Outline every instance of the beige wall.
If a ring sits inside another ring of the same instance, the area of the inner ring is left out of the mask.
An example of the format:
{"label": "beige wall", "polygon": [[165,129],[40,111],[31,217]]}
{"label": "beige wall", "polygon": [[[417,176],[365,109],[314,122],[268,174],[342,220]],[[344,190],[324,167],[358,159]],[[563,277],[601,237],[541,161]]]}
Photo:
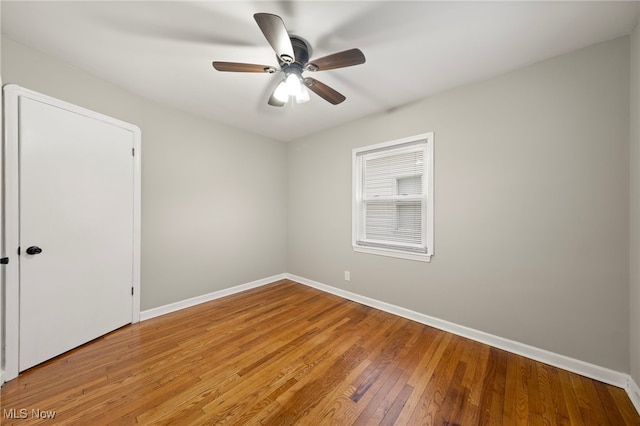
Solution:
{"label": "beige wall", "polygon": [[[297,140],[288,146],[288,271],[293,274],[479,330],[620,371],[629,371],[629,141],[629,41],[627,37],[603,43],[482,82],[462,87],[402,108]],[[351,245],[351,149],[429,131],[435,132],[435,254],[430,264],[353,252]],[[351,270],[351,282],[343,281],[343,271]]]}
{"label": "beige wall", "polygon": [[144,310],[285,272],[286,262],[286,148],[283,143],[201,119],[142,99],[73,67],[5,38],[2,42],[2,74],[4,83],[14,83],[138,125],[142,130],[142,256],[141,309]]}
{"label": "beige wall", "polygon": [[631,173],[630,200],[630,324],[631,374],[636,383],[640,383],[640,24],[635,27],[631,37],[631,66],[630,129],[630,167]]}

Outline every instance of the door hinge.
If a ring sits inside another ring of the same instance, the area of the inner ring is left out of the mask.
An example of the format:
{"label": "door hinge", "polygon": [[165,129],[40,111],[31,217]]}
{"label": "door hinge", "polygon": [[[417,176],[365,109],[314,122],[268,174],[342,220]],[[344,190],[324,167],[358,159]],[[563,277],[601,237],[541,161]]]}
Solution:
{"label": "door hinge", "polygon": [[135,156],[135,148],[132,148],[132,156]]}
{"label": "door hinge", "polygon": [[133,297],[134,293],[134,287],[131,287],[131,294]]}
{"label": "door hinge", "polygon": [[17,255],[20,255],[20,251],[22,251],[20,249],[22,248],[18,247],[17,251]]}

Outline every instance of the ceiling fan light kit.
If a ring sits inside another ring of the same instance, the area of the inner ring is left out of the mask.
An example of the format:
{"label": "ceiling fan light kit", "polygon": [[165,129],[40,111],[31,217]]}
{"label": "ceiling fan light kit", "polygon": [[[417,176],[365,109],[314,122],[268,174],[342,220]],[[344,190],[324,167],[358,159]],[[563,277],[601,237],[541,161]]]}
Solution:
{"label": "ceiling fan light kit", "polygon": [[310,97],[307,89],[304,85],[300,75],[294,72],[290,72],[278,85],[273,93],[273,97],[282,103],[286,103],[289,99],[291,97],[295,98],[297,103],[304,103],[309,101]]}
{"label": "ceiling fan light kit", "polygon": [[267,65],[263,65],[214,61],[213,65],[214,69],[224,72],[254,72],[272,74],[278,72],[283,72],[284,78],[275,88],[268,101],[268,105],[282,107],[293,97],[297,103],[303,103],[309,101],[309,94],[307,88],[333,105],[337,105],[345,100],[345,96],[328,86],[311,77],[302,77],[305,71],[314,72],[347,67],[365,63],[364,54],[358,49],[352,49],[340,52],[310,61],[311,47],[302,37],[289,35],[281,18],[276,15],[265,13],[257,13],[253,16],[263,34],[275,52],[280,69]]}

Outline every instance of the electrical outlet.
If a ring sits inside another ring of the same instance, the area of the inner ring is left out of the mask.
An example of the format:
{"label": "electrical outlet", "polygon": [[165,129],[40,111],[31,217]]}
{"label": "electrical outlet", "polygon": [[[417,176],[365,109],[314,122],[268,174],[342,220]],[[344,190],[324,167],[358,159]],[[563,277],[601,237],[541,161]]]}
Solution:
{"label": "electrical outlet", "polygon": [[350,271],[344,271],[344,280],[346,281],[350,281]]}

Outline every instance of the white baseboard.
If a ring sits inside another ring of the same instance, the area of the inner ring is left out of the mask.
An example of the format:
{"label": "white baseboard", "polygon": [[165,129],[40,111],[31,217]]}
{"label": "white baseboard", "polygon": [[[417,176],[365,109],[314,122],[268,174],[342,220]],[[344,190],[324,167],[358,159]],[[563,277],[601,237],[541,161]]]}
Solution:
{"label": "white baseboard", "polygon": [[636,382],[635,382],[631,376],[629,376],[628,384],[626,388],[626,391],[631,401],[639,414],[640,412],[640,388]]}
{"label": "white baseboard", "polygon": [[625,389],[629,393],[630,375],[562,355],[463,326],[400,307],[333,287],[302,277],[286,273],[286,278],[317,289],[332,294],[402,317],[445,331],[538,361]]}
{"label": "white baseboard", "polygon": [[285,273],[269,277],[221,290],[173,303],[154,308],[140,312],[140,320],[143,321],[183,309],[234,294],[278,281],[287,278]]}

